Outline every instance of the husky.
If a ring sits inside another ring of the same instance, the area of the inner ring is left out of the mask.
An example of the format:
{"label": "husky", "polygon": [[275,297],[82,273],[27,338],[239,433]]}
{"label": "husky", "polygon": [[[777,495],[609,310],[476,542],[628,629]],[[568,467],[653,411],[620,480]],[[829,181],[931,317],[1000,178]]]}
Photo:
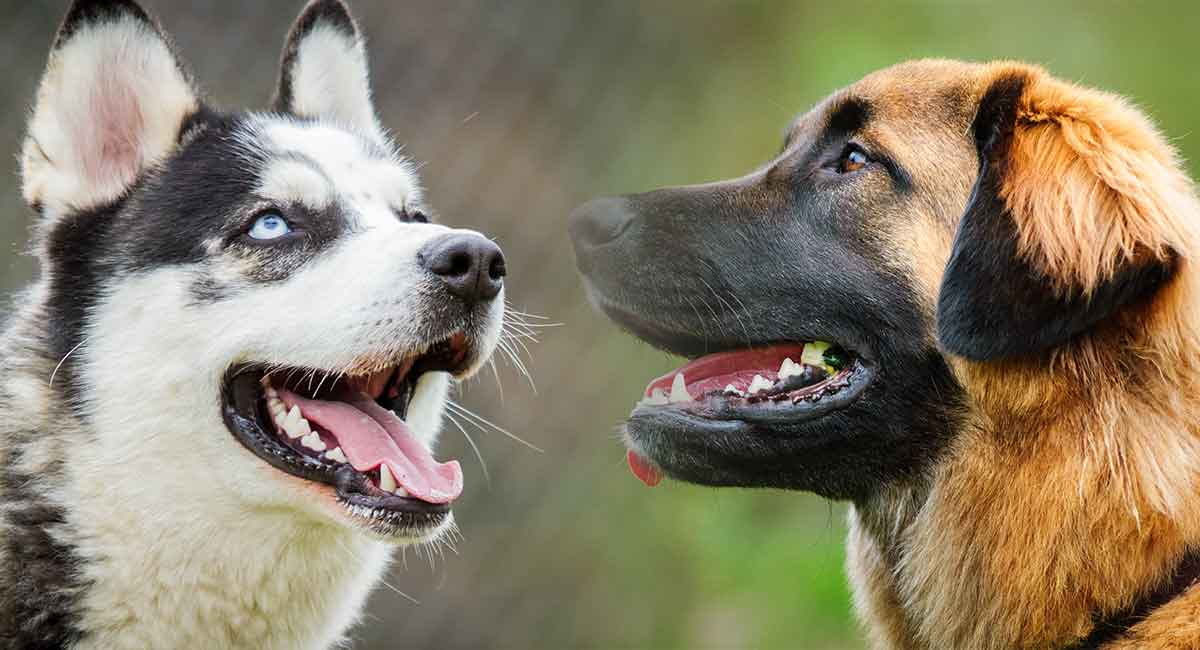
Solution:
{"label": "husky", "polygon": [[23,197],[37,215],[32,241],[42,276],[17,298],[0,346],[0,645],[6,648],[324,648],[341,642],[398,545],[432,543],[455,529],[450,506],[463,489],[460,465],[431,456],[448,389],[485,363],[497,344],[503,318],[505,262],[499,246],[477,232],[433,224],[413,164],[400,155],[373,110],[363,38],[340,0],[315,0],[302,11],[286,39],[276,92],[269,111],[226,113],[207,105],[159,24],[132,0],[79,0],[71,6],[52,45],[20,155]]}

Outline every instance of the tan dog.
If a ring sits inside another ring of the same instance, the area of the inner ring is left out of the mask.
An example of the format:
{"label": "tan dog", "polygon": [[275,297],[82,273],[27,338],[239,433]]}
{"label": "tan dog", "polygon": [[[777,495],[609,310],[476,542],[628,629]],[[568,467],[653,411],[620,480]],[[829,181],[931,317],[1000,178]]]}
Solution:
{"label": "tan dog", "polygon": [[651,385],[626,426],[631,466],[649,485],[666,476],[703,484],[801,489],[852,502],[848,565],[858,611],[878,648],[1200,647],[1200,555],[1200,311],[1197,271],[1191,261],[1200,249],[1200,203],[1174,152],[1143,114],[1115,96],[1055,80],[1038,67],[922,60],[882,70],[835,94],[796,121],[779,156],[742,179],[591,202],[571,219],[578,261],[595,304],[642,339],[695,360]]}

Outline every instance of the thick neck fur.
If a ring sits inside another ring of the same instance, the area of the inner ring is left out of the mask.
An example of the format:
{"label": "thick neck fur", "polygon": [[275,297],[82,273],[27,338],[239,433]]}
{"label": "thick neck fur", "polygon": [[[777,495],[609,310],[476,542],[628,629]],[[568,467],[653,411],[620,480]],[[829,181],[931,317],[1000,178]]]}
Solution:
{"label": "thick neck fur", "polygon": [[[977,407],[973,421],[930,475],[927,485],[892,488],[852,512],[849,569],[856,588],[856,604],[878,646],[904,648],[1059,648],[1089,633],[1095,619],[1121,610],[1165,580],[1185,552],[1200,543],[1200,503],[1195,497],[1200,465],[1200,342],[1197,332],[1197,273],[1186,265],[1149,306],[1140,306],[1046,363],[962,364]],[[1200,606],[1200,593],[1193,588],[1130,631],[1146,647],[1169,647],[1157,634],[1175,629]]]}
{"label": "thick neck fur", "polygon": [[[76,409],[66,404],[62,384],[48,384],[58,361],[44,352],[42,289],[35,287],[5,337],[4,375],[0,378],[0,457],[4,480],[0,559],[8,575],[19,571],[36,585],[21,590],[21,580],[0,589],[0,641],[82,648],[325,648],[341,639],[390,558],[390,546],[285,504],[275,508],[230,487],[229,475],[246,482],[247,472],[261,472],[262,483],[275,483],[274,471],[240,448],[232,438],[213,441],[214,433],[224,433],[216,406],[184,399],[207,375],[144,343],[142,352],[126,349],[120,377],[82,349],[76,367],[93,386],[103,385],[97,402],[109,407]],[[160,355],[159,363],[147,363],[142,355]]]}

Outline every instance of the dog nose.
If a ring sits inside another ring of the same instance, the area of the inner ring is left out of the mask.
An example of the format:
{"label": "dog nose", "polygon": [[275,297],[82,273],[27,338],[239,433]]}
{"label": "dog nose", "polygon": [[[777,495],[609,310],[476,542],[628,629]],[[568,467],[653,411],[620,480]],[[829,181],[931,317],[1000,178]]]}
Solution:
{"label": "dog nose", "polygon": [[450,292],[469,304],[491,300],[500,292],[506,272],[504,256],[498,245],[482,236],[456,233],[446,235],[429,242],[418,251],[418,262],[425,268],[441,278]]}
{"label": "dog nose", "polygon": [[625,231],[633,220],[635,214],[628,209],[626,200],[622,198],[607,197],[589,201],[573,211],[569,218],[569,231],[577,251],[583,248],[595,248],[615,240]]}
{"label": "dog nose", "polygon": [[576,261],[579,271],[586,274],[591,271],[593,264],[593,252],[600,247],[616,240],[625,232],[633,221],[635,214],[629,209],[625,200],[621,198],[606,197],[587,202],[574,210],[568,218],[568,228],[576,254]]}

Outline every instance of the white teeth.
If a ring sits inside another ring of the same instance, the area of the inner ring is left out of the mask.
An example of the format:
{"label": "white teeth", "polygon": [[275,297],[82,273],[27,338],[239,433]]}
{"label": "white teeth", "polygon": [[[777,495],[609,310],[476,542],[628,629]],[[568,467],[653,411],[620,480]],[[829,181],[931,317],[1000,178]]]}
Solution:
{"label": "white teeth", "polygon": [[772,387],[773,383],[760,375],[756,374],[752,380],[747,390],[747,394],[754,394],[758,392],[766,390]]}
{"label": "white teeth", "polygon": [[288,435],[293,438],[300,437],[296,435],[292,435],[293,431],[297,430],[300,422],[303,418],[298,407],[294,405],[286,414],[282,421],[281,426]]}
{"label": "white teeth", "polygon": [[286,407],[276,394],[272,394],[273,389],[268,388],[267,401],[268,410],[273,419],[279,419],[286,415]]}
{"label": "white teeth", "polygon": [[[291,411],[284,420],[283,429],[290,439],[302,438],[312,433],[311,427],[308,421],[301,416],[294,419]],[[293,407],[293,411],[298,414],[299,410]]]}
{"label": "white teeth", "polygon": [[394,490],[394,494],[401,497],[409,497],[409,493],[402,487],[398,487]]}
{"label": "white teeth", "polygon": [[793,376],[798,376],[802,374],[803,370],[803,366],[794,362],[789,358],[785,358],[781,365],[778,373],[779,379],[781,381]]}
{"label": "white teeth", "polygon": [[325,453],[326,458],[333,461],[341,463],[347,463],[348,460],[343,451],[339,447],[335,447]]}
{"label": "white teeth", "polygon": [[745,395],[742,391],[738,390],[733,384],[729,384],[723,389],[723,393],[740,397]]}
{"label": "white teeth", "polygon": [[674,378],[669,398],[670,403],[692,402],[692,398],[686,389],[686,382],[683,373],[677,373]]}
{"label": "white teeth", "polygon": [[314,451],[319,452],[326,450],[326,446],[319,434],[315,432],[311,432],[300,439],[300,444],[305,447]]}
{"label": "white teeth", "polygon": [[649,405],[665,405],[669,403],[669,399],[662,389],[656,388],[652,390],[650,397],[643,398],[642,403]]}
{"label": "white teeth", "polygon": [[379,468],[380,474],[380,478],[379,485],[380,489],[386,492],[394,492],[397,488],[396,482],[390,470],[386,464],[381,464]]}
{"label": "white teeth", "polygon": [[276,389],[272,386],[268,385],[265,390],[265,393],[268,399],[269,400],[273,400],[279,397]]}

